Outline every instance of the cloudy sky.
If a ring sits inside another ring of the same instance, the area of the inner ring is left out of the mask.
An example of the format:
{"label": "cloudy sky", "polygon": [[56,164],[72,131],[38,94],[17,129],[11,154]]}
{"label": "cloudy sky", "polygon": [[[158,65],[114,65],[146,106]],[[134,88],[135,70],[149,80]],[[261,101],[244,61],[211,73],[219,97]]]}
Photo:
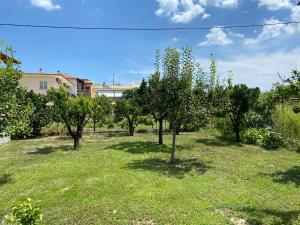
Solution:
{"label": "cloudy sky", "polygon": [[[219,75],[225,76],[229,71],[233,71],[235,83],[245,83],[251,86],[258,86],[265,90],[269,89],[274,81],[278,80],[278,74],[287,75],[291,69],[300,68],[300,25],[292,24],[251,28],[241,28],[227,29],[215,28],[208,30],[138,32],[102,31],[85,31],[36,29],[0,27],[0,39],[8,45],[12,45],[16,52],[16,57],[22,61],[22,70],[26,72],[36,72],[40,67],[46,72],[60,71],[82,77],[92,79],[97,83],[107,82],[111,83],[114,74],[116,80],[122,83],[131,83],[149,75],[153,69],[153,60],[156,49],[163,49],[168,46],[179,48],[188,45],[193,47],[194,54],[204,68],[208,68],[210,53],[214,54],[218,60]],[[296,7],[297,0],[133,0],[127,1],[113,0],[0,0],[0,23],[34,24],[64,26],[115,27],[208,27],[217,25],[224,26],[235,25],[280,23],[290,21],[300,21],[300,7]]]}

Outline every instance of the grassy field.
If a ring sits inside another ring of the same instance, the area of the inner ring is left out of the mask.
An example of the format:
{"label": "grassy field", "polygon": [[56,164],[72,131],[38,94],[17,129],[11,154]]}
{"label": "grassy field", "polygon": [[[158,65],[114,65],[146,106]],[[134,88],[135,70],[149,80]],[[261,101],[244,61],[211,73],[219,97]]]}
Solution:
{"label": "grassy field", "polygon": [[14,141],[4,146],[0,146],[0,220],[15,202],[29,197],[40,201],[44,217],[44,224],[110,224],[189,224],[217,225],[230,224],[246,224],[240,219],[245,219],[248,224],[297,224],[296,220],[300,221],[300,154],[289,150],[267,151],[255,146],[241,145],[221,140],[203,131],[196,133],[186,133],[178,136],[178,145],[176,155],[177,163],[174,167],[169,164],[171,136],[165,136],[166,146],[155,145],[157,138],[154,134],[139,134],[134,137],[120,136],[96,136],[84,137],[81,148],[75,152],[72,148],[72,141],[67,138],[48,138],[18,141]]}

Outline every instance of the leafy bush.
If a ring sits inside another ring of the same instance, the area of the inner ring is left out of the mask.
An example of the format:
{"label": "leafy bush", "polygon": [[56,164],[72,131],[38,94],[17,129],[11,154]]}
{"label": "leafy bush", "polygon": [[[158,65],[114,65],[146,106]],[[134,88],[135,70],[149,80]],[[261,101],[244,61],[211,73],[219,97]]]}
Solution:
{"label": "leafy bush", "polygon": [[283,138],[289,143],[294,143],[295,141],[299,141],[300,137],[300,116],[294,112],[291,106],[287,105],[279,105],[275,110],[272,115],[272,117],[274,125],[275,130],[279,133],[280,133]]}
{"label": "leafy bush", "polygon": [[42,216],[41,211],[36,202],[29,198],[22,202],[20,202],[15,206],[12,209],[12,213],[8,215],[5,216],[5,223],[3,224],[8,224],[8,223],[12,224],[27,225],[38,225],[42,220]]}
{"label": "leafy bush", "polygon": [[262,147],[268,150],[275,149],[276,149],[283,145],[284,143],[283,138],[277,133],[273,131],[269,131],[263,136],[262,141]]}
{"label": "leafy bush", "polygon": [[226,138],[231,139],[233,140],[234,138],[234,131],[231,123],[229,119],[230,118],[225,117],[223,118],[218,118],[216,122],[216,125],[218,129],[219,129],[222,136]]}
{"label": "leafy bush", "polygon": [[267,133],[266,129],[260,129],[250,128],[242,132],[242,140],[244,143],[251,144],[259,144],[263,138],[266,134]]}

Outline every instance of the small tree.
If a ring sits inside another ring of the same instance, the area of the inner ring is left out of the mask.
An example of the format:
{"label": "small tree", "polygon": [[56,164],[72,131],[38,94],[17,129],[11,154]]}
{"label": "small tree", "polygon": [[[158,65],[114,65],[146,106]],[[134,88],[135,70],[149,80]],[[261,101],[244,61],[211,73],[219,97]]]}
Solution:
{"label": "small tree", "polygon": [[32,129],[32,136],[37,136],[41,135],[42,128],[46,126],[50,123],[51,119],[51,112],[50,114],[49,109],[47,106],[48,101],[47,96],[39,95],[41,94],[36,94],[32,91],[27,92],[26,90],[25,94],[26,98],[31,101],[32,104],[34,108],[34,110],[29,119],[30,121],[30,126]]}
{"label": "small tree", "polygon": [[241,124],[247,112],[249,112],[251,108],[253,108],[258,99],[260,92],[259,88],[248,88],[245,84],[241,84],[233,86],[232,87],[231,80],[229,80],[229,84],[227,88],[225,89],[224,94],[224,100],[225,98],[224,106],[224,110],[230,119],[231,122],[235,133],[235,138],[237,142],[241,142],[240,141]]}
{"label": "small tree", "polygon": [[118,123],[119,122],[125,119],[127,120],[128,129],[129,133],[129,137],[134,135],[134,131],[139,122],[138,120],[138,116],[142,115],[143,110],[141,106],[139,104],[137,100],[138,96],[137,93],[137,89],[132,89],[134,90],[128,90],[123,93],[123,98],[125,98],[121,100],[116,102],[115,109],[115,119]]}
{"label": "small tree", "polygon": [[93,129],[95,134],[96,130],[96,126],[99,124],[104,124],[106,117],[106,116],[110,114],[112,110],[111,102],[106,96],[102,95],[103,96],[97,96],[92,100],[93,106],[92,113]]}
{"label": "small tree", "polygon": [[80,139],[82,135],[84,127],[91,117],[92,113],[92,104],[91,99],[83,95],[75,97],[71,97],[63,86],[58,89],[50,89],[48,92],[49,97],[54,104],[53,107],[57,109],[55,110],[61,117],[66,126],[68,131],[70,135],[74,141],[74,149],[80,148]]}

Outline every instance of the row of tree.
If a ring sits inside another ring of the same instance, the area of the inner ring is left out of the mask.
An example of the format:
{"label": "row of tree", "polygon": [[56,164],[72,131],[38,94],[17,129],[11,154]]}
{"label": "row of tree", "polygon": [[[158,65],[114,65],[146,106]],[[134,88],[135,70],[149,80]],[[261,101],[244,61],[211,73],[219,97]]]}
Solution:
{"label": "row of tree", "polygon": [[[163,144],[163,130],[164,121],[168,121],[169,126],[173,136],[171,156],[171,163],[175,161],[176,136],[182,130],[195,130],[206,125],[210,125],[227,129],[228,133],[234,134],[236,142],[241,141],[241,131],[251,127],[255,128],[272,126],[271,114],[277,104],[289,102],[291,97],[299,97],[299,80],[300,76],[298,71],[293,71],[292,76],[275,85],[271,91],[262,94],[258,88],[251,88],[243,84],[233,85],[231,73],[222,80],[217,72],[217,62],[212,55],[211,64],[207,73],[194,58],[191,48],[186,47],[181,51],[168,47],[163,54],[157,53],[155,59],[155,72],[136,89],[125,91],[122,99],[114,105],[104,96],[99,96],[93,99],[83,96],[72,97],[64,87],[49,90],[47,96],[41,96],[25,90],[19,87],[19,81],[22,75],[21,71],[17,68],[13,62],[6,62],[0,68],[0,132],[5,132],[15,138],[35,136],[40,135],[42,128],[52,122],[63,122],[70,135],[74,140],[74,148],[78,148],[85,125],[91,120],[94,130],[98,125],[104,123],[113,112],[115,123],[125,122],[130,136],[134,135],[135,128],[140,123],[145,123],[144,118],[151,117],[158,125],[158,143]],[[299,107],[295,106],[294,111],[300,112]],[[11,49],[6,49],[6,53],[12,53]]]}

